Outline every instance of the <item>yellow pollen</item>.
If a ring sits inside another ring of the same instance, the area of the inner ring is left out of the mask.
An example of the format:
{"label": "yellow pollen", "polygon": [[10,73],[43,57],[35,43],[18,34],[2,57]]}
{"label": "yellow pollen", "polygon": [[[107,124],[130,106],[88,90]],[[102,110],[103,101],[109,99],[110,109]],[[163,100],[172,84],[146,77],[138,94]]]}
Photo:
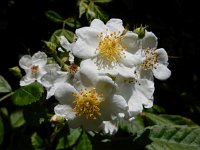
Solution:
{"label": "yellow pollen", "polygon": [[141,65],[141,67],[145,70],[154,69],[152,68],[156,66],[154,66],[157,62],[157,56],[158,58],[157,52],[156,54],[154,49],[152,49],[148,48],[144,50],[146,59],[144,61]]}
{"label": "yellow pollen", "polygon": [[124,46],[122,42],[122,40],[126,37],[118,34],[115,32],[109,35],[103,35],[103,33],[99,33],[101,34],[98,36],[100,39],[100,41],[97,50],[99,51],[97,64],[100,65],[107,66],[111,66],[113,62],[114,64],[118,63],[123,56],[125,57],[124,55],[124,51],[126,48],[125,44]]}
{"label": "yellow pollen", "polygon": [[73,102],[75,106],[74,106],[73,110],[76,114],[78,116],[82,116],[86,118],[87,119],[96,119],[101,115],[100,110],[100,105],[103,100],[103,99],[102,95],[98,94],[95,89],[89,89],[91,90],[86,89],[82,89],[80,93],[79,94],[75,93],[72,94],[75,96],[75,101]]}
{"label": "yellow pollen", "polygon": [[35,65],[34,64],[31,68],[32,75],[33,74],[37,74],[39,71],[39,66]]}

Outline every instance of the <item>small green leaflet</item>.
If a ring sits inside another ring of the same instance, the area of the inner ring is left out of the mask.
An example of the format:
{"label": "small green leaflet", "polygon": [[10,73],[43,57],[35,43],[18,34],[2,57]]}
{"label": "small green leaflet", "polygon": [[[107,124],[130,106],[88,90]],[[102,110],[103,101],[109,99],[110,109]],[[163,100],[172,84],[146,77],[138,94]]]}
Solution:
{"label": "small green leaflet", "polygon": [[3,78],[4,77],[0,75],[0,93],[2,93],[11,92],[12,90],[10,86],[7,81]]}
{"label": "small green leaflet", "polygon": [[35,82],[31,84],[20,88],[16,90],[14,94],[12,96],[13,103],[16,105],[20,105],[21,106],[30,104],[39,100],[40,100],[41,97],[44,91],[44,89],[42,85],[36,82]]}

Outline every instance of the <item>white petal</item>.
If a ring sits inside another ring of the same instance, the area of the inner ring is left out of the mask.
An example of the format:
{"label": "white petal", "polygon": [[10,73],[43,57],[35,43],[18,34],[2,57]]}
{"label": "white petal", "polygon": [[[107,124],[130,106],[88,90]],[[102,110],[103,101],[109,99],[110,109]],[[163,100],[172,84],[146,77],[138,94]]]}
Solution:
{"label": "white petal", "polygon": [[153,73],[155,77],[156,78],[160,80],[164,80],[168,79],[171,75],[171,71],[167,68],[167,66],[163,64],[157,63],[155,66],[155,68],[153,68]]}
{"label": "white petal", "polygon": [[72,53],[79,58],[85,59],[93,57],[98,54],[96,53],[96,48],[98,47],[99,41],[99,36],[98,38],[99,33],[98,31],[92,28],[88,27],[84,27],[76,30],[77,37],[77,41],[73,44],[72,49]]}
{"label": "white petal", "polygon": [[100,33],[101,32],[105,32],[106,31],[106,27],[104,23],[100,20],[99,19],[95,19],[91,22],[90,27],[97,29],[99,32]]}
{"label": "white petal", "polygon": [[59,105],[61,104],[57,105],[54,107],[54,111],[56,115],[61,116],[67,119],[67,120],[71,120],[75,118],[76,116],[71,107],[67,105]]}
{"label": "white petal", "polygon": [[154,33],[146,31],[145,34],[145,36],[142,40],[142,47],[143,49],[150,48],[157,48],[157,43],[158,45],[157,38]]}
{"label": "white petal", "polygon": [[164,64],[166,64],[168,60],[168,55],[166,51],[162,48],[158,49],[154,51],[158,54],[158,62]]}
{"label": "white petal", "polygon": [[95,82],[96,83],[98,76],[95,70],[92,70],[94,69],[87,66],[84,66],[82,65],[76,75],[76,76],[80,81],[83,85],[85,87],[94,87]]}
{"label": "white petal", "polygon": [[122,56],[121,60],[124,65],[128,67],[132,67],[141,63],[141,59],[139,59],[138,55],[135,55],[130,53],[126,51],[124,51],[124,57]]}
{"label": "white petal", "polygon": [[32,56],[32,64],[36,65],[43,66],[47,63],[47,56],[44,52],[40,52],[40,51],[36,53]]}
{"label": "white petal", "polygon": [[106,98],[105,99],[108,97],[112,96],[116,91],[116,86],[112,80],[112,79],[106,76],[100,76],[98,80],[95,87],[96,87],[96,91],[100,94],[104,94],[102,95]]}
{"label": "white petal", "polygon": [[26,55],[22,56],[22,57],[19,61],[19,66],[24,69],[29,69],[31,67],[32,63],[32,59],[30,55]]}
{"label": "white petal", "polygon": [[69,42],[64,36],[60,36],[59,38],[60,44],[67,52],[71,51],[72,46],[70,42],[69,44]]}
{"label": "white petal", "polygon": [[124,30],[123,23],[121,19],[117,19],[113,18],[114,19],[110,19],[106,24],[106,25],[112,33],[113,32],[120,33],[118,32],[122,33]]}
{"label": "white petal", "polygon": [[75,96],[74,98],[73,93],[77,93],[76,89],[71,85],[67,83],[65,83],[61,84],[56,90],[55,93],[55,97],[61,104],[65,104],[72,105],[72,104],[75,99]]}
{"label": "white petal", "polygon": [[111,116],[116,116],[120,113],[126,113],[126,112],[128,108],[127,104],[124,98],[120,95],[115,95],[112,97],[108,98],[104,101],[102,103],[101,112],[103,120],[107,121],[111,119],[113,117]]}
{"label": "white petal", "polygon": [[126,78],[134,78],[135,76],[134,71],[135,73],[135,67],[129,68],[122,65],[118,66],[117,65],[118,74],[123,77]]}
{"label": "white petal", "polygon": [[130,31],[128,31],[125,35],[125,37],[122,41],[123,45],[127,47],[126,51],[127,51],[133,54],[140,48],[140,40],[138,39],[138,35]]}
{"label": "white petal", "polygon": [[110,121],[103,121],[102,126],[104,135],[105,134],[112,135],[116,133],[118,131],[118,127],[117,120],[114,120]]}
{"label": "white petal", "polygon": [[30,84],[34,82],[35,82],[36,79],[27,77],[28,76],[24,76],[20,81],[20,86],[25,86]]}

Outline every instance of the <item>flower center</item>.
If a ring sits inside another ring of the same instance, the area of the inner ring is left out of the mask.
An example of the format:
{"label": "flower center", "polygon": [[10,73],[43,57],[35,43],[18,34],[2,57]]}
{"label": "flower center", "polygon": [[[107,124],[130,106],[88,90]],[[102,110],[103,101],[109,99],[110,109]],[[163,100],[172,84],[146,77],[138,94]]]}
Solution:
{"label": "flower center", "polygon": [[95,89],[89,89],[91,90],[86,89],[82,89],[80,93],[79,94],[75,93],[72,94],[75,96],[75,100],[74,103],[75,107],[73,109],[77,116],[83,116],[87,119],[95,119],[99,116],[101,115],[100,110],[100,105],[103,100],[103,99],[102,95],[98,94]]}
{"label": "flower center", "polygon": [[157,52],[156,54],[154,49],[146,48],[148,49],[144,49],[146,59],[144,61],[141,65],[141,67],[145,70],[153,69],[154,66],[157,62],[157,56],[158,58]]}
{"label": "flower center", "polygon": [[122,44],[122,39],[126,37],[122,35],[119,35],[115,32],[111,34],[107,35],[103,35],[102,31],[98,37],[100,37],[100,41],[97,50],[99,51],[97,63],[100,66],[108,67],[109,66],[113,66],[111,65],[118,63],[122,56],[124,56],[124,51],[126,48],[126,46]]}
{"label": "flower center", "polygon": [[39,71],[39,66],[35,65],[34,64],[31,68],[32,75],[33,74],[37,74]]}

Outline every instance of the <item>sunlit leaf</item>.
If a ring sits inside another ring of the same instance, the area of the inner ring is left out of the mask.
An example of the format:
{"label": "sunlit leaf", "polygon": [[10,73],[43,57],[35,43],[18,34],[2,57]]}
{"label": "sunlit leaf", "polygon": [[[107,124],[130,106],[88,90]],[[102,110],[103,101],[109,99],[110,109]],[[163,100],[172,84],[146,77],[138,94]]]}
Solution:
{"label": "sunlit leaf", "polygon": [[[4,125],[3,125],[2,117],[0,116],[0,144],[3,142],[3,138],[4,138]],[[1,114],[0,114],[1,115]]]}
{"label": "sunlit leaf", "polygon": [[171,115],[165,114],[159,115],[151,113],[144,112],[143,111],[142,116],[146,121],[147,124],[150,125],[194,125],[196,124],[189,119],[185,117],[176,115]]}
{"label": "sunlit leaf", "polygon": [[148,134],[140,134],[140,139],[144,140],[143,141],[147,140],[151,140],[153,142],[145,147],[150,150],[158,150],[162,149],[167,150],[199,150],[200,148],[200,126],[192,127],[180,125],[170,126],[160,125],[157,125],[146,128],[143,132]]}
{"label": "sunlit leaf", "polygon": [[96,3],[107,3],[113,1],[111,0],[92,0]]}
{"label": "sunlit leaf", "polygon": [[31,141],[32,145],[35,150],[42,150],[43,148],[43,140],[36,132],[32,134],[34,135],[31,136]]}
{"label": "sunlit leaf", "polygon": [[68,30],[64,29],[58,29],[60,30],[56,30],[52,35],[50,39],[50,43],[51,42],[59,44],[58,37],[62,36],[62,35],[66,37],[70,42],[72,42],[74,38],[74,33]]}
{"label": "sunlit leaf", "polygon": [[24,118],[23,113],[20,109],[19,111],[16,111],[11,114],[10,117],[11,124],[13,128],[16,128],[22,126],[25,122]]}
{"label": "sunlit leaf", "polygon": [[46,17],[50,20],[56,23],[62,23],[64,20],[58,13],[52,10],[49,10],[45,12]]}
{"label": "sunlit leaf", "polygon": [[12,91],[11,87],[8,83],[4,78],[4,77],[0,75],[0,93],[12,92],[10,91]]}
{"label": "sunlit leaf", "polygon": [[87,0],[79,0],[78,4],[79,8],[79,18],[81,18],[81,16],[85,13],[88,6],[89,1]]}
{"label": "sunlit leaf", "polygon": [[84,131],[80,139],[79,138],[78,146],[77,144],[74,148],[73,146],[73,150],[92,150],[92,146],[90,141],[86,133]]}
{"label": "sunlit leaf", "polygon": [[70,18],[72,17],[68,18],[64,21],[65,23],[66,24],[70,27],[77,28],[81,27],[81,25],[79,21],[74,19],[75,18]]}
{"label": "sunlit leaf", "polygon": [[44,91],[44,89],[42,85],[36,82],[35,82],[31,84],[20,88],[16,90],[14,94],[12,96],[13,103],[16,105],[27,105],[37,101],[41,98]]}

